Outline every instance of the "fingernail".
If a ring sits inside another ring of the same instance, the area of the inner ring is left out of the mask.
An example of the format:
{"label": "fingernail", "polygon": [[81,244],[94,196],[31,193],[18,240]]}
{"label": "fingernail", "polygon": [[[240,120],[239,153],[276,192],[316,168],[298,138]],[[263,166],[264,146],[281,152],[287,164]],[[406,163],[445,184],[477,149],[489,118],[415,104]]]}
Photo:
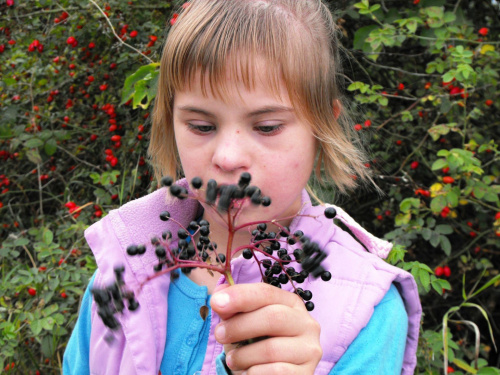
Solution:
{"label": "fingernail", "polygon": [[229,368],[232,368],[233,363],[232,362],[233,351],[230,351],[230,352],[226,354],[226,363]]}
{"label": "fingernail", "polygon": [[230,301],[229,295],[226,293],[221,292],[214,294],[212,298],[212,303],[213,303],[219,307],[223,308],[224,307],[228,305]]}
{"label": "fingernail", "polygon": [[216,326],[215,331],[215,335],[218,341],[225,339],[226,335],[226,329],[224,324],[220,324]]}

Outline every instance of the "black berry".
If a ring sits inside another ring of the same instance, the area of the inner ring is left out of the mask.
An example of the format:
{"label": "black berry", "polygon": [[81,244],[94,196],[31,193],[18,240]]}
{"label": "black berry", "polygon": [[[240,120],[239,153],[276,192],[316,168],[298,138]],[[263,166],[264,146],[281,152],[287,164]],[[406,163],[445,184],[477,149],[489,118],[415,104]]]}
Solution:
{"label": "black berry", "polygon": [[326,218],[331,219],[333,219],[336,215],[336,209],[333,207],[329,207],[325,209],[324,213]]}

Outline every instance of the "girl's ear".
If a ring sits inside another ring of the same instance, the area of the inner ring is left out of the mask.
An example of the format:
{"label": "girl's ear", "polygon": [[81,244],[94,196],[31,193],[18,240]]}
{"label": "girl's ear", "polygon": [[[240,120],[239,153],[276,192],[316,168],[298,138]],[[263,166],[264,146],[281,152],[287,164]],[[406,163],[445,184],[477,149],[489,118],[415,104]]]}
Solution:
{"label": "girl's ear", "polygon": [[333,101],[333,110],[335,118],[336,120],[339,117],[342,110],[342,105],[340,101],[341,100],[336,99],[334,100]]}

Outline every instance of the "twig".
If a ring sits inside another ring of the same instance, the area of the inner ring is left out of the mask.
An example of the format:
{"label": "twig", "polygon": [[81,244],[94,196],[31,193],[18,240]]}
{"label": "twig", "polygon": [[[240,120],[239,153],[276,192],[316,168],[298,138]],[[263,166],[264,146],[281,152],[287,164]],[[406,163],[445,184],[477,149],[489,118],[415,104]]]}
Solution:
{"label": "twig", "polygon": [[427,139],[429,135],[429,133],[426,133],[426,134],[419,144],[405,159],[398,170],[393,174],[396,175],[404,168],[404,167],[410,158],[416,153],[418,149],[420,149]]}
{"label": "twig", "polygon": [[407,75],[410,75],[422,77],[433,77],[431,76],[437,77],[441,77],[441,75],[437,74],[417,73],[410,72],[403,69],[377,64],[364,57],[363,56],[363,60],[367,62],[371,65],[382,68],[396,71],[401,72]]}
{"label": "twig", "polygon": [[104,172],[101,168],[90,163],[77,157],[59,145],[58,144],[57,148],[60,149],[66,153],[71,157],[76,160],[91,167],[96,169],[102,172]]}
{"label": "twig", "polygon": [[34,268],[37,268],[36,264],[34,260],[34,259],[29,251],[25,245],[22,245],[22,246],[28,255],[31,261]]}
{"label": "twig", "polygon": [[155,62],[140,51],[131,45],[127,43],[126,43],[119,37],[114,28],[109,18],[97,3],[93,0],[88,0],[92,3],[97,7],[109,25],[114,35],[119,41],[121,43],[133,50],[137,53],[144,57],[145,59],[149,61],[149,63],[153,63]]}
{"label": "twig", "polygon": [[392,116],[376,128],[377,131],[384,127],[387,124],[396,118],[402,115],[403,112],[409,111],[415,107],[422,99],[421,97],[420,99],[418,99],[407,108]]}

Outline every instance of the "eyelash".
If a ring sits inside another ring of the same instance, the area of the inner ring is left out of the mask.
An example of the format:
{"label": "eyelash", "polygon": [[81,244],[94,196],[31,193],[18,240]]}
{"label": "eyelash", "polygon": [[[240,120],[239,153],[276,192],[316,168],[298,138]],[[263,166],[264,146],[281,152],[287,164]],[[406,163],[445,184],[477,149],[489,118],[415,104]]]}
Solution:
{"label": "eyelash", "polygon": [[[265,136],[270,136],[278,134],[283,130],[284,126],[282,123],[277,125],[269,125],[255,126],[254,129],[258,131]],[[211,125],[197,125],[188,123],[188,128],[192,131],[197,134],[204,135],[208,134],[214,130],[215,130],[215,126]]]}

